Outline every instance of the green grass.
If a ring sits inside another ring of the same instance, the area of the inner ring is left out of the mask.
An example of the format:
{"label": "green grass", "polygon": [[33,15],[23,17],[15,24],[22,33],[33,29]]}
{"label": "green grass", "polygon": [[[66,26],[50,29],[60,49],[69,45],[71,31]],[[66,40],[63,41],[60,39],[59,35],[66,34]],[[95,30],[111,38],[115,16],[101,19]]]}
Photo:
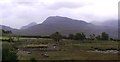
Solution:
{"label": "green grass", "polygon": [[22,60],[31,60],[29,59],[33,57],[37,59],[35,60],[118,60],[118,55],[116,54],[109,54],[99,53],[91,52],[87,52],[73,51],[62,51],[48,52],[49,57],[44,57],[40,54],[42,53],[38,51],[34,51],[34,52],[31,53],[33,54],[25,55],[20,55],[19,59]]}
{"label": "green grass", "polygon": [[86,49],[99,49],[103,50],[108,49],[114,49],[118,50],[118,43],[116,42],[104,42],[98,43],[100,42],[96,43],[85,43],[75,44],[69,45],[74,47],[73,48]]}
{"label": "green grass", "polygon": [[[28,54],[26,53],[22,54],[18,54],[19,57],[17,58],[20,60],[31,60],[29,59],[34,58],[38,60],[117,60],[118,58],[118,54],[106,53],[107,54],[103,53],[91,52],[86,52],[86,50],[94,50],[98,49],[103,50],[111,49],[120,50],[118,47],[119,43],[116,41],[103,41],[93,40],[95,41],[89,40],[83,40],[85,41],[77,40],[67,40],[65,39],[60,42],[64,44],[65,45],[61,45],[61,49],[63,50],[59,51],[48,52],[48,55],[51,56],[47,58],[42,56],[41,53],[43,52],[39,51],[29,51],[33,53],[32,54]],[[51,44],[55,42],[51,39],[45,38],[19,38],[19,41],[18,41],[14,43],[13,44],[17,45],[19,47],[24,47],[28,45],[35,44]],[[7,46],[12,44],[12,43],[4,42],[2,43]],[[3,39],[10,39],[7,37],[3,37]],[[16,36],[15,38],[14,36],[14,40],[17,40]],[[84,50],[84,52],[81,52],[81,50]]]}
{"label": "green grass", "polygon": [[[85,41],[77,40],[67,40],[65,39],[60,42],[65,44],[66,45],[62,45],[61,48],[66,49],[72,49],[77,50],[75,49],[89,50],[99,49],[102,50],[111,49],[120,50],[120,48],[118,48],[118,45],[119,43],[115,41],[105,41],[91,40],[93,41],[89,40],[83,40]],[[25,46],[31,44],[51,44],[55,42],[51,39],[43,38],[19,38],[19,42],[17,41],[17,37],[14,37],[14,40],[18,42],[15,43],[18,43],[18,46]],[[9,37],[2,37],[2,39],[9,39]]]}

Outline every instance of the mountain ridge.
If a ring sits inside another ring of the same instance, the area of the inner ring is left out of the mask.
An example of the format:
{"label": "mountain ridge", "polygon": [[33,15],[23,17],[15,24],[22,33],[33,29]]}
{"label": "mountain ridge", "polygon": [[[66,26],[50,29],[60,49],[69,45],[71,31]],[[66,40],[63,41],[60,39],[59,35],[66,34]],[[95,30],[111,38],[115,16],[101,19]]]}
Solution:
{"label": "mountain ridge", "polygon": [[21,29],[26,29],[32,26],[37,25],[37,23],[36,22],[32,22],[27,25],[21,27]]}
{"label": "mountain ridge", "polygon": [[108,32],[112,37],[112,35],[115,36],[116,34],[116,32],[114,32],[118,30],[112,29],[109,27],[101,26],[93,25],[95,24],[84,22],[86,21],[71,19],[66,17],[56,16],[58,17],[51,16],[53,17],[48,17],[43,23],[36,25],[24,30],[21,30],[21,32],[27,35],[49,35],[57,31],[64,35],[67,35],[71,33],[84,32],[89,35],[90,34],[94,34],[92,33],[98,34],[105,31],[106,32]]}
{"label": "mountain ridge", "polygon": [[57,31],[64,35],[67,35],[72,33],[74,34],[80,32],[84,32],[88,37],[90,34],[94,34],[93,33],[97,35],[101,33],[101,32],[105,32],[109,33],[111,37],[117,37],[117,35],[118,33],[116,28],[114,28],[103,26],[98,26],[91,23],[88,23],[82,20],[77,20],[65,17],[57,16],[51,16],[53,17],[48,17],[43,23],[32,26],[26,29],[20,29],[16,31],[13,30],[15,34],[26,35],[41,36],[42,34],[42,36],[46,35],[44,36],[49,35],[50,35],[55,32]]}

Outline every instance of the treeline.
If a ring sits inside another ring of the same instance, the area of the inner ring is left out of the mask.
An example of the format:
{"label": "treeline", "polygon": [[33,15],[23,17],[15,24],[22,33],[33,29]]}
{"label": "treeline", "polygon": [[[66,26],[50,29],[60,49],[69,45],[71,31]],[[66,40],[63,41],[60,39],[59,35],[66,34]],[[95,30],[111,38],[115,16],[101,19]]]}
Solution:
{"label": "treeline", "polygon": [[[57,32],[55,33],[58,33],[62,36],[62,38],[66,39],[77,40],[113,40],[117,41],[119,39],[110,38],[109,34],[105,32],[103,32],[100,34],[99,35],[91,34],[89,36],[84,34],[83,32],[72,34],[67,35],[69,36],[64,36],[60,34],[62,33]],[[39,36],[41,35],[37,36],[33,36],[19,35],[15,35],[11,37],[18,37],[31,38],[51,38],[51,35],[47,36]],[[8,30],[2,30],[2,33],[5,34],[12,34],[12,31]],[[53,32],[53,34],[54,34],[54,33]]]}
{"label": "treeline", "polygon": [[12,31],[8,30],[1,30],[2,32],[2,34],[12,34]]}
{"label": "treeline", "polygon": [[110,39],[109,34],[105,33],[107,32],[102,32],[101,34],[96,36],[95,34],[91,34],[88,36],[87,36],[82,32],[83,33],[70,34],[69,33],[68,39],[77,40],[109,40]]}
{"label": "treeline", "polygon": [[[58,32],[55,33],[59,33],[62,37],[62,38],[66,39],[79,40],[96,40],[94,39],[101,40],[108,40],[113,38],[109,38],[109,34],[105,33],[107,32],[102,32],[101,35],[97,35],[97,36],[94,34],[89,35],[89,37],[86,36],[83,32],[74,34],[69,34],[68,36],[64,36]],[[51,35],[47,36],[30,36],[20,35],[19,37],[32,38],[51,38]],[[53,32],[53,34],[54,34],[54,33]]]}
{"label": "treeline", "polygon": [[30,38],[50,38],[50,36],[31,36],[21,35],[18,37]]}
{"label": "treeline", "polygon": [[[105,32],[103,32],[101,34],[98,35],[95,35],[95,34],[91,34],[88,36],[85,35],[82,31],[81,33],[69,34],[68,36],[64,36],[60,34],[59,32],[57,32],[52,34],[56,34],[54,37],[57,37],[57,33],[59,33],[59,36],[58,37],[60,37],[60,35],[62,36],[62,38],[64,38],[64,39],[71,39],[71,40],[114,40],[114,41],[120,41],[119,39],[115,39],[110,37],[108,33]],[[50,36],[51,37],[51,36]],[[53,36],[52,37],[53,37]]]}

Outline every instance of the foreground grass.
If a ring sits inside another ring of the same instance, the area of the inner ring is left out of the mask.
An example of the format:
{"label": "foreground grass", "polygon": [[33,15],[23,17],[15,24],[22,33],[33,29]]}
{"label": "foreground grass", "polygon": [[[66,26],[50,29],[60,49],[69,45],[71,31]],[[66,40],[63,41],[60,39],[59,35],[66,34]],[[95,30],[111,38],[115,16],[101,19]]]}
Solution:
{"label": "foreground grass", "polygon": [[[31,54],[28,54],[21,50],[17,52],[19,53],[18,55],[18,59],[21,60],[30,60],[31,58],[35,58],[37,60],[118,60],[120,55],[116,54],[109,53],[105,53],[89,52],[85,51],[88,50],[97,50],[95,49],[104,50],[120,50],[120,48],[118,48],[119,43],[116,41],[103,41],[93,40],[95,41],[89,40],[83,40],[85,41],[77,40],[68,40],[64,39],[60,42],[64,44],[64,45],[61,46],[62,51],[54,51],[48,52],[49,57],[44,57],[40,54],[44,52],[38,51],[31,51],[30,50]],[[54,43],[54,41],[50,39],[46,38],[19,38],[19,41],[15,42],[15,44],[19,47],[24,47],[28,45],[35,44],[50,44]],[[9,39],[6,37],[4,37],[4,39]],[[4,42],[2,43],[6,44],[8,43]],[[17,38],[14,39],[17,40]],[[8,45],[10,45],[9,42]],[[83,51],[80,50],[85,50]]]}
{"label": "foreground grass", "polygon": [[[80,41],[72,40],[62,40],[61,42],[65,44],[66,45],[62,45],[61,47],[62,51],[56,51],[48,52],[49,57],[44,57],[40,54],[44,53],[40,51],[31,51],[30,50],[31,54],[25,54],[27,53],[23,54],[19,54],[19,60],[30,60],[31,58],[35,58],[37,60],[117,60],[119,59],[119,55],[118,54],[106,53],[107,54],[103,53],[91,52],[86,52],[89,50],[97,50],[95,49],[106,50],[108,49],[113,50],[111,49],[115,50],[113,49],[117,50],[119,49],[118,47],[119,43],[114,41],[95,41],[97,40],[93,41],[86,41],[88,40],[84,41],[82,41],[78,40]],[[53,40],[47,39],[31,39],[31,40],[26,43],[29,44],[34,43],[38,44],[36,43],[46,42],[55,43],[51,41]],[[27,44],[23,44],[24,46]],[[83,50],[85,51],[80,51]]]}
{"label": "foreground grass", "polygon": [[49,57],[44,57],[40,54],[43,52],[38,51],[34,51],[30,54],[22,54],[19,56],[19,60],[29,60],[34,57],[36,60],[118,60],[119,58],[117,54],[111,54],[107,53],[109,54],[102,53],[88,52],[73,51],[60,51],[48,52]]}

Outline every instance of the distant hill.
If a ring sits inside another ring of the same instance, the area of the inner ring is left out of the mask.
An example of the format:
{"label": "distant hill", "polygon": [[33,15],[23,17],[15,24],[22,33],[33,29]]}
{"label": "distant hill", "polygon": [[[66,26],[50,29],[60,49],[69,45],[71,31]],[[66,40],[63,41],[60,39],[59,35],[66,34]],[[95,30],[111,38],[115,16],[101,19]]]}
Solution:
{"label": "distant hill", "polygon": [[14,28],[8,27],[10,26],[0,25],[0,31],[3,32],[1,31],[2,29],[5,30],[12,31],[12,33],[18,33],[19,30]]}
{"label": "distant hill", "polygon": [[98,26],[90,23],[84,22],[86,21],[71,19],[66,17],[56,16],[50,16],[52,17],[48,17],[43,23],[35,25],[36,26],[32,26],[28,28],[20,30],[19,31],[17,34],[20,33],[18,34],[27,35],[49,35],[57,31],[63,34],[63,35],[67,35],[71,33],[83,32],[89,36],[89,35],[94,33],[95,34],[100,34],[101,32],[105,32],[109,33],[111,37],[117,37],[117,35],[118,33],[116,28],[112,28],[107,26]]}
{"label": "distant hill", "polygon": [[6,30],[17,30],[17,29],[9,27],[10,26],[0,25],[0,31],[1,29]]}
{"label": "distant hill", "polygon": [[2,26],[2,29],[7,30],[11,30],[14,34],[23,35],[39,36],[40,35],[44,36],[45,35],[50,35],[55,32],[57,31],[64,35],[67,35],[71,33],[75,34],[73,33],[84,32],[88,37],[90,34],[94,34],[93,33],[97,35],[101,33],[101,32],[105,32],[109,33],[110,36],[116,38],[118,37],[118,28],[112,27],[111,28],[112,24],[111,25],[111,26],[106,25],[108,24],[104,25],[106,24],[99,26],[101,25],[96,25],[89,23],[86,22],[81,20],[77,20],[65,17],[57,16],[51,16],[47,18],[44,22],[40,24],[32,23],[26,26],[22,27],[22,29],[15,29],[8,26],[0,25],[1,28]]}
{"label": "distant hill", "polygon": [[25,26],[22,26],[21,29],[26,29],[32,26],[37,25],[37,23],[33,22]]}

